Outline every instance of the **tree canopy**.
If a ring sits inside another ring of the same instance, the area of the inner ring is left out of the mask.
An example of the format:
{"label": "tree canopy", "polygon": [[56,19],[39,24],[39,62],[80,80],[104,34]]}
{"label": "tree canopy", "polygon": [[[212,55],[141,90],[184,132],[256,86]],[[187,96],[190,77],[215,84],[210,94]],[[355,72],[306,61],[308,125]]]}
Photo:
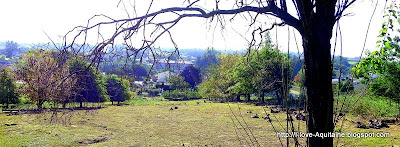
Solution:
{"label": "tree canopy", "polygon": [[99,71],[94,68],[89,66],[89,62],[88,64],[82,57],[75,57],[69,60],[69,67],[70,73],[76,77],[76,83],[73,88],[74,93],[76,94],[72,95],[71,100],[75,102],[80,102],[82,108],[82,102],[103,102],[108,100],[107,92],[106,91],[105,83],[102,79],[100,71]]}
{"label": "tree canopy", "polygon": [[19,102],[19,97],[17,93],[15,92],[16,90],[16,84],[11,77],[9,69],[5,68],[1,69],[0,67],[0,103],[8,105],[9,104],[15,104]]}
{"label": "tree canopy", "polygon": [[193,88],[199,84],[200,84],[201,80],[201,74],[200,69],[192,65],[189,65],[188,67],[187,65],[181,73],[181,76],[184,77],[184,81],[188,83],[189,84],[191,88]]}
{"label": "tree canopy", "polygon": [[42,108],[42,104],[46,101],[64,101],[60,99],[68,98],[70,93],[71,87],[75,81],[73,78],[66,78],[69,74],[69,67],[58,63],[56,59],[52,55],[51,51],[41,50],[37,50],[29,51],[24,55],[23,54],[21,58],[18,62],[17,66],[16,75],[17,79],[23,81],[23,85],[20,86],[21,90],[19,90],[20,94],[26,95],[28,97],[37,104],[38,108]]}
{"label": "tree canopy", "polygon": [[111,75],[106,78],[106,84],[107,92],[110,97],[110,101],[112,102],[117,101],[119,105],[119,103],[129,99],[130,98],[129,91],[129,85],[130,87],[129,81],[126,80],[121,78],[116,75]]}

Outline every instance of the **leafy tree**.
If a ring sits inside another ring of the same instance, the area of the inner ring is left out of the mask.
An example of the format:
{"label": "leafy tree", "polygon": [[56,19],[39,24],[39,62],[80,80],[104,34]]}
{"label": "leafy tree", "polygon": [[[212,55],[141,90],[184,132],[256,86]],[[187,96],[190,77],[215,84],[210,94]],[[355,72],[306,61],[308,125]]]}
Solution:
{"label": "leafy tree", "polygon": [[[290,59],[287,59],[287,55],[280,52],[279,51],[267,46],[259,51],[253,59],[253,63],[255,64],[255,73],[254,86],[259,94],[261,92],[261,99],[263,102],[264,92],[268,92],[275,91],[278,101],[279,105],[283,104],[283,98],[285,93],[288,94],[291,83],[291,76],[292,68]],[[280,93],[280,96],[277,94]]]}
{"label": "leafy tree", "polygon": [[20,93],[25,95],[37,104],[38,108],[41,109],[42,105],[45,101],[62,101],[59,99],[64,99],[70,92],[70,86],[74,83],[74,79],[68,77],[69,73],[69,70],[67,66],[60,65],[57,60],[53,58],[51,51],[39,50],[34,50],[32,51],[28,51],[26,54],[22,56],[17,65],[16,75],[18,79],[24,82],[24,83],[21,87]]}
{"label": "leafy tree", "polygon": [[383,74],[379,76],[376,80],[371,83],[370,84],[369,91],[378,96],[384,96],[390,98],[394,100],[399,101],[400,95],[400,86],[399,88],[400,82],[400,63],[398,62],[392,62],[387,65],[388,71],[386,74]]}
{"label": "leafy tree", "polygon": [[[391,33],[396,33],[400,30],[394,30],[395,22],[393,19],[398,19],[400,16],[397,12],[398,8],[391,4],[387,10],[385,15],[386,21],[382,23],[382,28],[380,31],[379,39],[376,43],[379,50],[368,54],[367,56],[363,58],[357,66],[353,68],[356,77],[362,77],[360,78],[370,79],[372,74],[384,74],[393,68],[393,65],[389,65],[393,62],[397,62],[400,57],[400,48],[399,44],[400,40],[398,36],[397,36],[392,39]],[[400,21],[397,21],[399,25]]]}
{"label": "leafy tree", "polygon": [[9,104],[14,104],[18,103],[19,99],[17,98],[19,97],[17,93],[15,93],[16,87],[16,85],[10,75],[10,71],[6,68],[2,68],[4,69],[0,69],[0,103],[2,104],[6,104],[7,108]]}
{"label": "leafy tree", "polygon": [[8,58],[12,57],[14,52],[18,50],[18,44],[15,42],[11,41],[7,41],[6,44],[5,48],[6,54],[6,55]]}
{"label": "leafy tree", "polygon": [[110,76],[106,78],[106,84],[107,92],[110,97],[110,101],[113,103],[115,101],[117,101],[119,105],[120,103],[121,102],[127,100],[130,98],[129,91],[129,81],[126,80],[121,78],[116,75],[110,75]]}
{"label": "leafy tree", "polygon": [[180,75],[174,75],[170,76],[167,80],[167,81],[170,85],[171,90],[172,89],[179,90],[186,88],[188,88],[190,86],[189,83],[185,82],[185,78]]}
{"label": "leafy tree", "polygon": [[73,88],[74,94],[71,98],[72,101],[80,103],[80,107],[83,107],[82,103],[85,102],[103,102],[108,100],[107,92],[105,87],[105,83],[102,79],[100,71],[97,70],[89,65],[83,58],[79,57],[73,57],[69,62],[70,69],[70,73],[76,77],[76,83]]}
{"label": "leafy tree", "polygon": [[[282,54],[276,49],[272,43],[270,38],[269,33],[266,33],[266,40],[264,45],[262,49],[258,50],[250,50],[249,53],[242,57],[236,64],[233,71],[233,78],[235,81],[235,85],[229,88],[231,91],[237,94],[246,94],[248,102],[250,99],[250,94],[259,93],[261,102],[264,102],[264,93],[267,92],[276,91],[278,100],[278,104],[282,104],[283,100],[284,89],[283,86],[287,86],[290,83],[292,67],[291,64],[291,60],[287,60],[287,55]],[[278,93],[281,93],[281,96],[278,96]]]}
{"label": "leafy tree", "polygon": [[217,100],[232,100],[233,95],[237,95],[234,91],[230,91],[229,88],[235,84],[235,80],[233,78],[233,70],[235,65],[236,65],[240,58],[240,56],[236,54],[220,54],[218,57],[220,61],[219,65],[214,65],[210,67],[209,68],[210,73],[206,74],[207,79],[202,83],[199,86],[199,94],[204,98],[212,99]]}
{"label": "leafy tree", "polygon": [[[386,20],[382,23],[382,27],[380,31],[379,39],[376,43],[379,50],[368,53],[368,55],[361,60],[357,66],[353,68],[353,70],[355,77],[366,79],[366,81],[372,81],[370,84],[369,91],[375,95],[388,97],[395,100],[400,104],[399,93],[400,91],[398,87],[400,83],[399,82],[400,74],[399,76],[400,68],[399,64],[400,52],[400,44],[399,46],[400,39],[398,36],[394,36],[394,39],[392,34],[397,35],[400,31],[399,29],[394,29],[400,24],[400,20],[399,7],[395,7],[395,3],[392,3],[386,10],[384,17]],[[379,75],[379,77],[374,81],[372,75]],[[397,19],[399,21],[394,21]]]}
{"label": "leafy tree", "polygon": [[208,66],[210,66],[210,65],[219,63],[219,58],[218,60],[217,55],[220,53],[213,48],[207,48],[206,52],[200,57],[197,57],[197,59],[195,63],[195,65],[199,67],[201,70],[202,71],[206,71]]}
{"label": "leafy tree", "polygon": [[250,94],[255,93],[256,89],[253,84],[253,80],[255,80],[255,72],[254,67],[250,61],[250,63],[246,61],[245,62],[246,58],[240,57],[238,63],[237,61],[234,65],[231,76],[233,76],[229,79],[233,79],[234,83],[234,85],[230,86],[228,90],[233,93],[239,96],[243,94],[246,95],[247,101],[250,101]]}
{"label": "leafy tree", "polygon": [[184,70],[182,71],[181,76],[184,77],[184,81],[188,83],[189,85],[190,83],[190,87],[193,88],[198,85],[201,81],[200,70],[199,68],[192,66],[194,65],[188,65],[190,66],[186,66]]}
{"label": "leafy tree", "polygon": [[304,85],[305,79],[304,70],[303,68],[300,70],[299,71],[296,76],[295,75],[294,81],[296,85],[297,86],[302,87],[306,86]]}

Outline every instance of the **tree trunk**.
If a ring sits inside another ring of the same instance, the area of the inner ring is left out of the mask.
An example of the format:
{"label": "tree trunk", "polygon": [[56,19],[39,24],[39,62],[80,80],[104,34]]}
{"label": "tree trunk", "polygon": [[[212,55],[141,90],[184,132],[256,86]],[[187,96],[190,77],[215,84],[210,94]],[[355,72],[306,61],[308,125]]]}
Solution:
{"label": "tree trunk", "polygon": [[117,105],[120,105],[120,101],[118,101]]}
{"label": "tree trunk", "polygon": [[112,103],[113,106],[113,101],[111,101]]}
{"label": "tree trunk", "polygon": [[280,100],[281,100],[279,97],[278,91],[279,90],[275,91],[276,99],[277,99],[277,103],[275,104],[280,105],[281,104]]}
{"label": "tree trunk", "polygon": [[240,99],[240,94],[239,94],[237,95],[236,96],[236,101],[238,102],[242,101]]}
{"label": "tree trunk", "polygon": [[80,108],[83,108],[83,102],[80,102]]}
{"label": "tree trunk", "polygon": [[246,101],[249,102],[250,102],[250,94],[246,94]]}
{"label": "tree trunk", "polygon": [[260,94],[260,102],[263,103],[265,102],[264,97],[264,93],[263,90]]}
{"label": "tree trunk", "polygon": [[64,102],[63,102],[62,106],[65,110],[66,107],[66,104],[68,103]]}
{"label": "tree trunk", "polygon": [[42,109],[43,107],[43,102],[44,101],[40,100],[40,97],[39,100],[37,102],[38,109]]}
{"label": "tree trunk", "polygon": [[[302,34],[304,51],[305,65],[305,85],[307,88],[307,98],[306,109],[308,113],[307,124],[307,133],[324,133],[333,132],[334,128],[333,121],[333,105],[332,82],[331,49],[330,40],[332,35],[332,31],[334,23],[334,13],[329,11],[335,11],[334,10],[320,10],[320,12],[308,19],[308,22],[303,21],[304,29],[304,33]],[[320,137],[311,137],[307,139],[308,145],[312,147],[316,146],[333,147],[333,138],[329,137],[322,138]]]}
{"label": "tree trunk", "polygon": [[275,91],[275,92],[277,99],[277,105],[283,105],[283,98],[284,96],[283,91],[284,93],[283,88],[278,89],[280,90]]}

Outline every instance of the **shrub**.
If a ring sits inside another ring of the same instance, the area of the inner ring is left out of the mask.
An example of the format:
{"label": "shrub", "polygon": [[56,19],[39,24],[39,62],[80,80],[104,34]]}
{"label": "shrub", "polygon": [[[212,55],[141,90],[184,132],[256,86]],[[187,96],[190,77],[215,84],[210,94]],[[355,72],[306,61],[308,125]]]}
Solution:
{"label": "shrub", "polygon": [[[387,117],[396,116],[399,112],[396,102],[391,99],[385,97],[381,97],[363,96],[358,101],[350,110],[350,113],[355,114],[373,116],[383,117]],[[346,101],[344,106],[343,111],[347,110],[357,99],[359,97],[356,97],[346,96]],[[340,109],[342,103],[345,96],[340,96],[339,101],[339,107]]]}
{"label": "shrub", "polygon": [[154,96],[158,96],[161,92],[161,89],[148,89],[147,91],[149,96],[154,97]]}

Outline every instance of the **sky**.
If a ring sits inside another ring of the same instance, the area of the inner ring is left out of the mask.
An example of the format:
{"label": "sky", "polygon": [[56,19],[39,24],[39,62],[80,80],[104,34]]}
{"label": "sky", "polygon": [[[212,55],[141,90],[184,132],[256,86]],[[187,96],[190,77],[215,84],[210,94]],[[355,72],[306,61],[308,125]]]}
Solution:
{"label": "sky", "polygon": [[[119,0],[18,0],[4,0],[0,2],[0,19],[2,22],[0,25],[0,41],[12,40],[18,43],[46,43],[50,41],[46,34],[56,42],[61,42],[61,37],[74,27],[81,25],[86,25],[89,18],[97,14],[105,14],[116,19],[126,18],[127,16],[122,4],[117,7]],[[241,17],[237,17],[231,22],[227,21],[225,29],[221,30],[218,26],[215,31],[213,26],[210,27],[208,20],[200,18],[193,18],[185,19],[178,23],[171,31],[175,41],[179,48],[202,48],[213,47],[217,49],[224,50],[230,49],[235,50],[242,50],[247,49],[248,45],[245,38],[249,39],[250,34],[248,30],[249,22]],[[354,15],[345,17],[340,20],[340,24],[342,35],[342,51],[343,56],[352,57],[360,56],[366,33],[369,20],[376,2],[379,2],[375,15],[373,17],[366,44],[366,48],[370,50],[375,50],[377,37],[383,20],[383,15],[384,1],[360,0],[345,12],[350,12]],[[271,36],[274,42],[282,50],[287,51],[288,45],[291,51],[296,52],[298,47],[302,53],[301,41],[301,37],[293,28],[289,27],[290,37],[288,37],[288,25],[271,30]],[[183,0],[169,1],[162,0],[158,1],[156,0],[151,10],[152,11],[158,10],[164,7],[173,6],[180,6]],[[173,46],[168,38],[164,37],[155,45],[162,48],[172,48]],[[148,3],[141,1],[135,3],[137,11],[143,11],[147,9]],[[265,17],[260,24],[267,26],[274,22],[275,18]],[[130,6],[129,1],[125,0],[124,3],[128,10],[132,10]],[[338,42],[336,55],[340,55],[340,40]],[[211,5],[205,1],[202,5]],[[334,36],[331,43],[334,47]],[[95,40],[96,36],[88,36]],[[298,43],[296,44],[294,35]]]}

